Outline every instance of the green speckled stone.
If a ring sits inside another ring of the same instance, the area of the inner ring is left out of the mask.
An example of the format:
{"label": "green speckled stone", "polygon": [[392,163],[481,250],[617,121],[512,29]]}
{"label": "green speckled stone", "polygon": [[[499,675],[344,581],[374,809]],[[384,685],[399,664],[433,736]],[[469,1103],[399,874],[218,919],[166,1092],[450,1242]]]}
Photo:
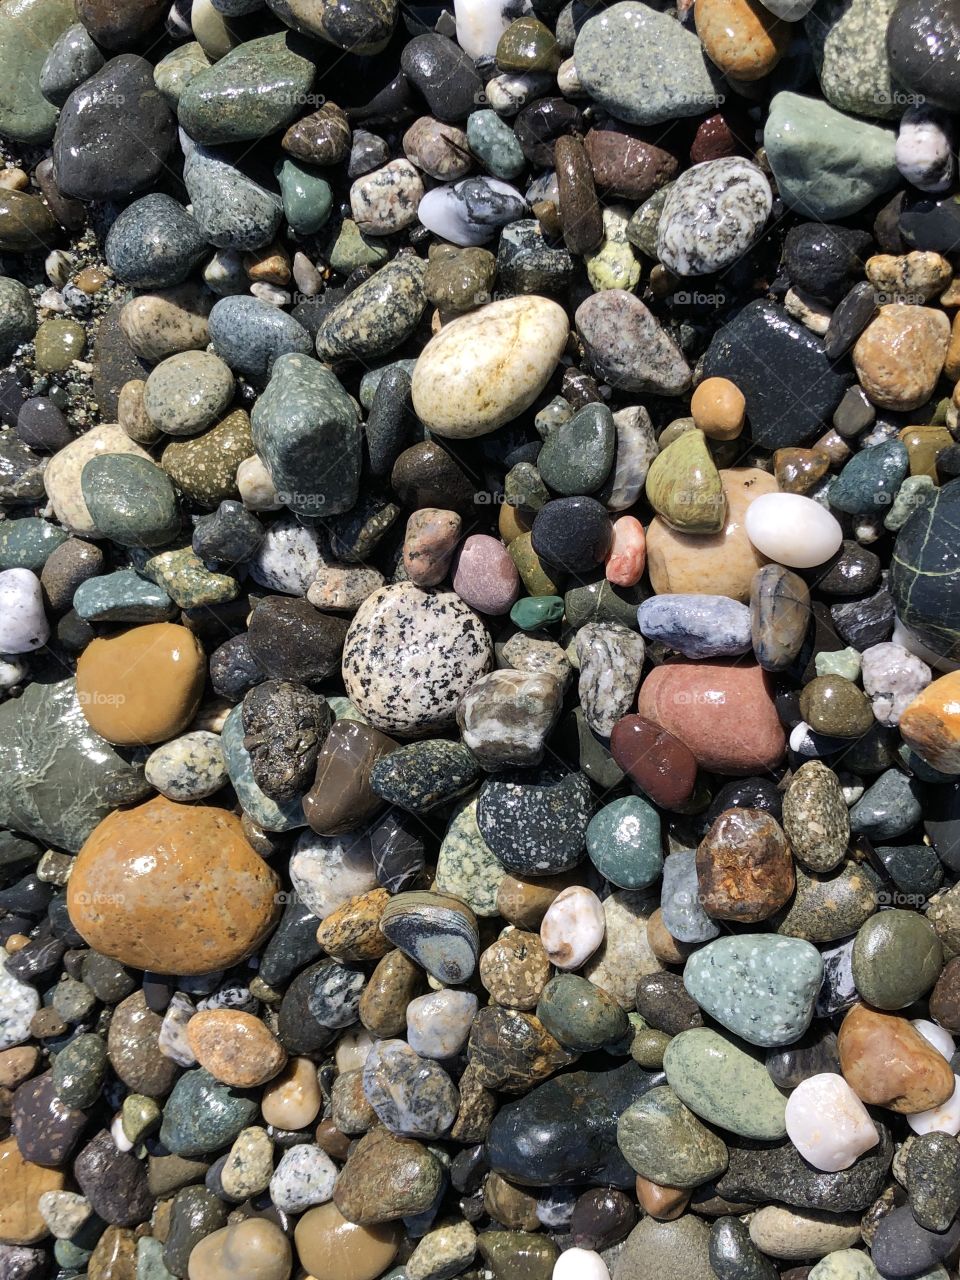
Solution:
{"label": "green speckled stone", "polygon": [[591,1052],[622,1039],[627,1033],[629,1025],[626,1013],[608,992],[577,974],[563,973],[550,980],[541,994],[535,1013],[551,1035],[566,1047],[577,1052]]}
{"label": "green speckled stone", "polygon": [[591,494],[601,487],[609,474],[613,462],[617,435],[612,413],[605,404],[592,403],[583,407],[568,421],[552,431],[543,445],[537,460],[537,468],[543,480],[555,493],[566,496]]}
{"label": "green speckled stone", "polygon": [[0,360],[7,361],[19,345],[32,340],[37,328],[36,311],[29,290],[19,281],[7,276],[0,276]]}
{"label": "green speckled stone", "polygon": [[107,1060],[106,1043],[101,1036],[93,1034],[81,1034],[75,1038],[59,1052],[53,1062],[52,1073],[53,1087],[60,1100],[69,1107],[85,1109],[93,1106],[99,1094],[106,1070]]}
{"label": "green speckled stone", "polygon": [[374,237],[367,237],[362,234],[356,222],[351,219],[344,219],[335,239],[328,252],[328,261],[331,268],[339,274],[347,275],[356,268],[362,266],[379,266],[389,257],[389,247]]}
{"label": "green speckled stone", "polygon": [[150,460],[133,454],[102,454],[89,459],[81,474],[81,493],[98,533],[124,546],[163,546],[176,536],[180,528],[180,514],[175,492],[167,474]]}
{"label": "green speckled stone", "polygon": [[143,572],[169,595],[180,608],[186,609],[225,603],[235,599],[239,593],[239,584],[235,578],[208,570],[190,547],[163,552],[150,558],[144,566]]}
{"label": "green speckled stone", "polygon": [[630,219],[626,231],[628,240],[650,258],[656,260],[660,218],[668,195],[674,183],[670,182],[659,189],[638,207]]}
{"label": "green speckled stone", "polygon": [[245,734],[242,719],[242,705],[237,705],[228,715],[221,729],[221,745],[230,779],[243,809],[258,825],[268,831],[280,832],[307,826],[300,797],[281,805],[264,794],[254,780],[250,756],[243,744]]}
{"label": "green speckled stone", "polygon": [[617,622],[635,631],[639,630],[637,608],[640,597],[633,598],[633,590],[617,588],[604,578],[596,582],[572,588],[563,596],[566,621],[569,626],[578,629],[587,622]]}
{"label": "green speckled stone", "polygon": [[549,501],[551,496],[537,467],[532,462],[519,462],[509,470],[504,479],[504,500],[510,505],[528,513],[536,513]]}
{"label": "green speckled stone", "polygon": [[[431,252],[424,277],[424,289],[428,302],[444,311],[462,312],[471,310],[492,300],[492,293],[496,272],[496,260],[490,251],[478,247],[458,248],[448,245],[438,245]],[[472,113],[471,120],[483,113]]]}
{"label": "green speckled stone", "polygon": [[136,1145],[161,1123],[162,1112],[156,1100],[141,1094],[131,1093],[124,1099],[121,1109],[121,1126],[128,1141]]}
{"label": "green speckled stone", "polygon": [[646,477],[646,495],[651,505],[667,524],[678,531],[693,534],[717,533],[724,526],[726,503],[719,474],[702,431],[690,429],[677,437],[653,459]]}
{"label": "green speckled stone", "polygon": [[627,796],[605,805],[590,821],[586,835],[586,845],[589,858],[600,873],[616,887],[634,890],[643,889],[654,883],[661,873],[663,864],[660,817],[652,805],[639,796]]}
{"label": "green speckled stone", "polygon": [[57,109],[42,96],[39,86],[40,72],[47,55],[55,40],[76,21],[76,12],[73,0],[6,0],[0,6],[0,135],[26,144],[43,144],[52,138],[58,114]]}
{"label": "green speckled stone", "polygon": [[209,59],[198,42],[191,41],[175,49],[157,62],[154,68],[154,82],[156,87],[172,108],[176,110],[181,95],[192,80],[212,65]]}
{"label": "green speckled stone", "polygon": [[254,453],[249,416],[243,409],[236,409],[209,431],[187,440],[173,441],[164,448],[160,461],[163,468],[180,491],[202,506],[212,508],[225,499],[237,496],[236,473],[239,464]]}
{"label": "green speckled stone", "polygon": [[877,910],[877,891],[875,881],[869,872],[851,861],[839,870],[827,875],[813,876],[796,867],[796,892],[776,931],[782,935],[800,938],[816,943],[825,943],[851,936]]}
{"label": "green speckled stone", "polygon": [[640,1175],[660,1184],[676,1187],[694,1187],[720,1175],[727,1168],[728,1154],[724,1142],[704,1126],[669,1086],[660,1086],[650,1090],[621,1114],[617,1127],[617,1143],[625,1158]]}
{"label": "green speckled stone", "polygon": [[943,949],[934,927],[923,915],[911,910],[889,909],[871,917],[859,929],[853,946],[852,967],[854,983],[863,1000],[879,1009],[894,1010],[905,1008],[928,992],[938,977],[943,966]]}
{"label": "green speckled stone", "polygon": [[140,770],[92,730],[78,702],[73,678],[54,683],[29,683],[22,697],[0,704],[0,827],[28,834],[68,852],[77,853],[95,826],[118,806],[142,800],[151,790]]}
{"label": "green speckled stone", "polygon": [[903,480],[883,521],[884,528],[892,532],[898,532],[910,517],[919,509],[931,504],[937,492],[937,487],[930,475],[923,474],[907,477]]}
{"label": "green speckled stone", "polygon": [[476,797],[462,803],[451,819],[438,854],[435,882],[436,891],[457,897],[466,902],[478,917],[494,917],[498,915],[497,902],[497,891],[506,874],[505,868],[483,839],[479,831],[476,818]]}
{"label": "green speckled stone", "polygon": [[83,326],[74,320],[66,318],[53,318],[44,321],[38,328],[35,338],[35,360],[37,368],[42,372],[62,372],[68,369],[73,361],[82,357],[86,343],[86,332]]}
{"label": "green speckled stone", "polygon": [[302,52],[305,43],[288,30],[249,41],[234,48],[208,69],[192,77],[180,95],[178,109],[179,123],[193,139],[206,145],[259,139],[280,129],[302,110],[316,74],[315,63]]}
{"label": "green speckled stone", "polygon": [[481,771],[475,757],[462,743],[441,739],[432,739],[404,745],[377,760],[370,773],[371,789],[387,803],[414,813],[424,813],[450,802],[458,800],[472,790]]}
{"label": "green speckled stone", "polygon": [[73,597],[73,606],[79,616],[89,622],[155,622],[169,620],[177,615],[177,606],[162,588],[142,577],[131,569],[121,569],[112,573],[88,579],[79,585]]}
{"label": "green speckled stone", "polygon": [[492,110],[483,109],[470,113],[466,125],[467,138],[471,149],[489,173],[495,177],[509,181],[520,175],[526,167],[526,160],[513,129]]}
{"label": "green speckled stone", "polygon": [[641,276],[641,265],[627,234],[629,222],[628,212],[619,207],[603,209],[604,237],[598,249],[584,256],[588,277],[595,291],[607,289],[622,289],[632,292],[639,283]]}
{"label": "green speckled stone", "polygon": [[829,493],[830,504],[835,510],[850,514],[867,514],[886,513],[909,470],[909,455],[905,445],[899,440],[889,440],[857,452],[845,465],[839,475],[832,480]]}
{"label": "green speckled stone", "polygon": [[0,522],[0,571],[12,568],[26,568],[39,572],[52,552],[68,539],[68,535],[64,530],[44,519],[32,516]]}
{"label": "green speckled stone", "polygon": [[764,1065],[718,1032],[703,1028],[693,1028],[673,1037],[664,1054],[664,1069],[671,1088],[688,1107],[708,1123],[747,1138],[772,1140],[784,1137],[786,1130],[784,1118],[786,1099],[774,1085]]}
{"label": "green speckled stone", "polygon": [[302,236],[317,233],[327,222],[332,209],[333,195],[329,182],[314,169],[289,157],[285,157],[275,165],[275,174],[279,183],[285,216],[291,228]]}
{"label": "green speckled stone", "polygon": [[552,595],[525,597],[517,601],[510,610],[511,621],[524,631],[530,631],[558,622],[563,615],[563,598]]}
{"label": "green speckled stone", "polygon": [[685,989],[712,1018],[751,1043],[766,1047],[794,1043],[809,1026],[823,975],[823,963],[817,948],[804,940],[778,937],[767,934],[749,934],[719,938],[702,947],[688,958],[683,974]]}
{"label": "green speckled stone", "polygon": [[890,18],[897,5],[897,0],[819,0],[805,19],[805,27],[823,95],[837,109],[861,116],[896,119],[902,114],[907,104],[903,88],[892,77],[887,50],[887,30]]}
{"label": "green speckled stone", "polygon": [[343,359],[366,360],[382,357],[404,342],[414,331],[426,304],[423,281],[426,264],[417,255],[403,254],[384,266],[356,289],[323,318],[316,336],[317,352],[321,359]]}
{"label": "green speckled stone", "polygon": [[244,1128],[254,1123],[259,1111],[257,1102],[243,1093],[219,1082],[203,1068],[187,1072],[179,1078],[165,1104],[160,1140],[171,1154],[187,1157],[201,1156],[228,1147]]}

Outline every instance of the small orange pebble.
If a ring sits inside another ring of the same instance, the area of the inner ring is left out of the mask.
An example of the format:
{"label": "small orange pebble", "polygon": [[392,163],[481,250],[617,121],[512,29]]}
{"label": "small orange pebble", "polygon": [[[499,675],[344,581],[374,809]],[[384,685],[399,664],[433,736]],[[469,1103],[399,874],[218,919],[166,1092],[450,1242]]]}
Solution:
{"label": "small orange pebble", "polygon": [[11,955],[21,950],[28,945],[30,939],[25,935],[18,933],[10,934],[4,944],[7,953]]}
{"label": "small orange pebble", "polygon": [[106,272],[97,267],[86,267],[77,273],[73,280],[73,284],[84,293],[92,296],[99,292],[108,282],[110,277]]}
{"label": "small orange pebble", "polygon": [[616,586],[629,587],[635,585],[643,574],[646,562],[646,540],[643,526],[637,518],[629,515],[620,516],[614,523],[611,549],[606,559],[605,574],[607,580]]}
{"label": "small orange pebble", "polygon": [[291,278],[291,266],[289,256],[282,245],[274,243],[249,253],[244,258],[244,267],[249,280],[256,282],[264,282],[280,286],[287,284]]}
{"label": "small orange pebble", "polygon": [[746,408],[745,396],[731,380],[721,377],[710,377],[701,382],[693,393],[690,406],[695,425],[708,437],[717,440],[731,440],[739,436],[743,430]]}

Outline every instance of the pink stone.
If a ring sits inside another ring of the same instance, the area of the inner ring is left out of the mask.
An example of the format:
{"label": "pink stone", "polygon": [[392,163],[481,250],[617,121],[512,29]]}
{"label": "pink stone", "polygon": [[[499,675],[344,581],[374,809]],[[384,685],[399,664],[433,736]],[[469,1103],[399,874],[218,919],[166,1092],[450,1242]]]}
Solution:
{"label": "pink stone", "polygon": [[454,590],[466,604],[484,614],[494,616],[507,614],[519,595],[519,574],[507,549],[498,539],[486,534],[473,534],[465,540],[456,559],[452,580]]}
{"label": "pink stone", "polygon": [[638,702],[638,714],[660,725],[686,744],[702,768],[724,774],[743,775],[774,769],[782,760],[786,745],[785,731],[779,721],[767,675],[756,663],[669,661],[654,669],[641,686]]}
{"label": "pink stone", "polygon": [[414,512],[408,520],[403,548],[403,561],[409,580],[422,588],[438,585],[445,577],[462,528],[462,522],[459,514],[448,510],[432,508],[423,508]]}
{"label": "pink stone", "polygon": [[643,527],[639,520],[632,516],[625,515],[618,518],[613,525],[613,537],[610,551],[606,561],[605,576],[612,584],[624,587],[634,586],[642,576],[646,562],[646,540]]}

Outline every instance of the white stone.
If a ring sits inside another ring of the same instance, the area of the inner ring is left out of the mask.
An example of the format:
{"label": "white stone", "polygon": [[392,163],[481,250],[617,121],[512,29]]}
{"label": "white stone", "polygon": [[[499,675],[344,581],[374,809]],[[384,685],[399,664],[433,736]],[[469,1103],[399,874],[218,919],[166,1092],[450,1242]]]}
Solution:
{"label": "white stone", "polygon": [[785,1119],[788,1137],[803,1157],[817,1169],[834,1172],[849,1168],[859,1156],[879,1143],[879,1135],[874,1123],[862,1102],[842,1076],[831,1073],[823,1073],[808,1078],[795,1087],[786,1104]]}
{"label": "white stone", "polygon": [[931,193],[944,192],[952,185],[955,167],[949,119],[944,113],[925,105],[908,106],[902,117],[895,148],[895,160],[901,175],[911,184],[921,190]]}
{"label": "white stone", "polygon": [[110,1133],[113,1143],[119,1151],[128,1152],[133,1149],[133,1143],[126,1135],[123,1129],[122,1118],[122,1113],[118,1113],[113,1119],[110,1126]]}
{"label": "white stone", "polygon": [[471,59],[490,58],[494,56],[500,38],[516,14],[512,6],[506,4],[501,0],[455,0],[454,7],[457,43]]}
{"label": "white stone", "polygon": [[557,72],[557,86],[564,97],[573,98],[581,98],[587,96],[577,73],[574,58],[570,56],[562,62]]}
{"label": "white stone", "polygon": [[12,688],[21,683],[26,679],[29,669],[27,663],[23,660],[12,656],[0,659],[0,690],[4,691]]}
{"label": "white stone", "polygon": [[494,76],[485,86],[487,104],[501,116],[514,116],[530,101],[548,92],[552,86],[552,78],[543,73],[532,72],[527,74],[504,73]]}
{"label": "white stone", "polygon": [[350,834],[346,836],[323,837],[308,830],[299,834],[294,844],[289,869],[294,890],[309,910],[321,920],[351,898],[377,888],[377,882],[369,838],[364,835]]}
{"label": "white stone", "polygon": [[888,641],[866,648],[862,654],[862,678],[864,690],[871,700],[874,716],[880,724],[893,727],[897,725],[904,710],[932,680],[932,672],[928,665],[900,644]]}
{"label": "white stone", "polygon": [[44,611],[40,580],[31,570],[24,568],[12,568],[0,572],[0,653],[15,654],[30,652],[44,646],[49,638],[50,630]]}
{"label": "white stone", "polygon": [[284,1212],[299,1213],[313,1206],[327,1202],[331,1199],[338,1172],[337,1168],[327,1153],[314,1144],[302,1144],[287,1150],[283,1155],[271,1179],[269,1186],[270,1197],[276,1208]]}
{"label": "white stone", "polygon": [[244,505],[250,510],[259,511],[271,511],[280,509],[283,505],[279,498],[271,476],[265,465],[257,454],[242,460],[238,466],[236,474],[236,484]]}
{"label": "white stone", "polygon": [[767,493],[755,498],[748,507],[744,521],[745,528],[750,541],[761,554],[782,565],[793,568],[810,568],[824,563],[839,549],[843,538],[842,528],[834,516],[817,502],[801,495],[786,493]]}
{"label": "white stone", "polygon": [[7,958],[7,951],[0,946],[0,1051],[19,1045],[29,1038],[31,1021],[40,1004],[39,994],[34,987],[23,982],[7,972],[4,962]]}
{"label": "white stone", "polygon": [[197,1061],[189,1045],[186,1032],[188,1023],[196,1011],[193,1003],[188,996],[178,990],[172,997],[163,1018],[158,1036],[159,1051],[183,1067],[193,1067]]}
{"label": "white stone", "polygon": [[145,761],[144,772],[146,780],[167,798],[179,802],[202,799],[216,793],[228,780],[228,773],[219,735],[205,730],[198,730],[181,736],[156,748]]}
{"label": "white stone", "polygon": [[551,1280],[610,1280],[610,1274],[606,1264],[598,1252],[572,1247],[561,1254],[554,1266]]}
{"label": "white stone", "polygon": [[70,1239],[88,1219],[93,1211],[89,1201],[81,1194],[69,1191],[45,1191],[38,1197],[37,1207],[39,1212],[51,1233],[56,1239]]}
{"label": "white stone", "polygon": [[[960,1133],[960,1076],[954,1075],[955,1087],[951,1096],[937,1107],[921,1112],[907,1115],[906,1119],[912,1131],[918,1134],[942,1132],[955,1136]],[[948,1061],[952,1058],[955,1048],[954,1039],[946,1029],[929,1020],[918,1019],[911,1022],[915,1030]]]}
{"label": "white stone", "polygon": [[[421,198],[416,215],[422,225],[439,237],[461,247],[483,245],[494,238],[501,226],[523,215],[527,205],[522,194],[514,187],[500,179],[481,176],[435,187]],[[485,215],[481,220],[472,213],[472,204],[480,190]],[[493,210],[499,207],[500,211],[495,217]],[[483,187],[489,195],[483,194]]]}
{"label": "white stone", "polygon": [[417,208],[424,194],[424,187],[418,170],[406,159],[395,159],[378,169],[355,180],[350,189],[349,197],[352,216],[363,233],[371,235],[391,235],[417,222]]}
{"label": "white stone", "polygon": [[495,301],[445,325],[427,344],[416,363],[412,380],[412,396],[415,413],[432,432],[448,438],[468,438],[485,435],[511,421],[529,407],[547,384],[565,347],[569,330],[566,312],[555,301],[533,295]]}
{"label": "white stone", "polygon": [[249,562],[249,571],[255,582],[269,590],[302,597],[324,564],[321,533],[316,529],[302,524],[291,514],[282,516],[269,526],[259,547]]}
{"label": "white stone", "polygon": [[657,255],[663,265],[676,274],[686,277],[709,274],[733,264],[749,249],[761,232],[771,212],[773,198],[769,182],[758,165],[741,157],[728,156],[694,165],[683,173],[671,186],[663,206],[658,228]]}
{"label": "white stone", "polygon": [[948,1030],[933,1021],[925,1019],[914,1019],[911,1024],[918,1033],[930,1044],[948,1061],[952,1058],[955,1051],[954,1038]]}
{"label": "white stone", "polygon": [[343,1033],[337,1043],[335,1054],[335,1063],[340,1074],[362,1068],[375,1042],[375,1038],[364,1027],[356,1030],[348,1030]]}
{"label": "white stone", "polygon": [[408,1043],[422,1057],[441,1059],[453,1057],[461,1050],[466,1041],[479,1006],[478,997],[471,992],[451,988],[429,993],[416,998],[409,1003],[406,1010]]}
{"label": "white stone", "polygon": [[559,970],[570,971],[579,969],[592,957],[603,941],[606,925],[603,905],[595,893],[582,886],[574,885],[562,891],[548,909],[541,924],[540,937],[548,958]]}
{"label": "white stone", "polygon": [[82,495],[80,479],[84,467],[90,459],[107,454],[129,454],[149,459],[149,454],[132,440],[120,426],[115,424],[104,424],[93,427],[61,449],[49,460],[43,476],[45,489],[58,520],[69,530],[82,536],[100,537]]}
{"label": "white stone", "polygon": [[761,0],[762,4],[768,11],[789,22],[796,22],[803,18],[813,6],[816,0]]}

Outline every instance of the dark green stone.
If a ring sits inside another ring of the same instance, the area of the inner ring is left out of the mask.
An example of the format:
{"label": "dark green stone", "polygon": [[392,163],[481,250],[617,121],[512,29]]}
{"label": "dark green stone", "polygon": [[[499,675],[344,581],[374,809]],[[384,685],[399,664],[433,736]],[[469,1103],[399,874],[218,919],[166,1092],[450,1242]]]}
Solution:
{"label": "dark green stone", "polygon": [[179,509],[174,488],[166,472],[149,460],[133,454],[105,454],[89,459],[80,476],[83,497],[98,532],[123,546],[161,546],[171,541],[180,529]]}
{"label": "dark green stone", "polygon": [[203,1068],[187,1072],[178,1080],[165,1105],[159,1139],[172,1154],[189,1157],[196,1157],[228,1147],[235,1139],[242,1129],[252,1124],[259,1113],[258,1103],[252,1098],[219,1082]]}
{"label": "dark green stone", "polygon": [[751,1241],[748,1229],[738,1218],[724,1217],[716,1220],[711,1229],[709,1248],[710,1266],[718,1280],[777,1280],[778,1273],[772,1262],[761,1253]]}
{"label": "dark green stone", "polygon": [[39,572],[52,552],[68,539],[68,534],[57,526],[39,517],[29,516],[0,523],[0,571],[12,568],[26,568]]}
{"label": "dark green stone", "polygon": [[851,458],[831,484],[829,498],[831,506],[839,511],[852,514],[886,513],[909,470],[909,456],[905,445],[899,440],[891,440],[862,450]]}
{"label": "dark green stone", "polygon": [[960,509],[960,478],[939,489],[930,504],[914,513],[899,532],[894,548],[888,585],[900,620],[937,654],[955,661],[960,660]]}
{"label": "dark green stone", "polygon": [[567,1048],[580,1052],[591,1052],[625,1037],[629,1025],[626,1013],[612,997],[588,980],[572,973],[561,973],[548,982],[541,995],[536,1010],[537,1016],[552,1036]]}
{"label": "dark green stone", "polygon": [[53,1086],[59,1099],[67,1106],[84,1109],[92,1107],[99,1095],[107,1064],[107,1051],[105,1042],[101,1036],[93,1034],[82,1034],[73,1039],[55,1058],[52,1069]]}
{"label": "dark green stone", "polygon": [[602,486],[612,467],[616,442],[616,430],[611,411],[604,404],[592,403],[585,406],[568,421],[551,432],[538,455],[537,467],[545,483],[555,492],[567,496],[591,494]]}
{"label": "dark green stone", "polygon": [[559,621],[564,611],[563,599],[558,596],[537,596],[535,597],[525,597],[517,601],[510,610],[511,621],[524,631],[530,631]]}
{"label": "dark green stone", "polygon": [[370,785],[373,791],[388,803],[415,813],[426,812],[460,798],[471,791],[481,771],[473,754],[461,743],[439,739],[413,743],[402,747],[377,761],[370,774]]}
{"label": "dark green stone", "polygon": [[943,966],[943,949],[933,925],[922,915],[914,911],[894,908],[880,913],[867,920],[858,931],[852,952],[852,972],[857,991],[866,1002],[879,1009],[894,1011],[907,1007],[929,991],[938,978]]}
{"label": "dark green stone", "polygon": [[188,1186],[178,1191],[173,1200],[170,1215],[168,1232],[163,1247],[163,1263],[172,1276],[184,1278],[188,1275],[188,1262],[191,1251],[201,1239],[225,1226],[228,1206],[210,1190],[203,1186]]}
{"label": "dark green stone", "polygon": [[960,1145],[950,1133],[932,1132],[910,1137],[905,1160],[905,1184],[911,1209],[918,1224],[927,1230],[941,1232],[949,1228],[960,1207]]}

